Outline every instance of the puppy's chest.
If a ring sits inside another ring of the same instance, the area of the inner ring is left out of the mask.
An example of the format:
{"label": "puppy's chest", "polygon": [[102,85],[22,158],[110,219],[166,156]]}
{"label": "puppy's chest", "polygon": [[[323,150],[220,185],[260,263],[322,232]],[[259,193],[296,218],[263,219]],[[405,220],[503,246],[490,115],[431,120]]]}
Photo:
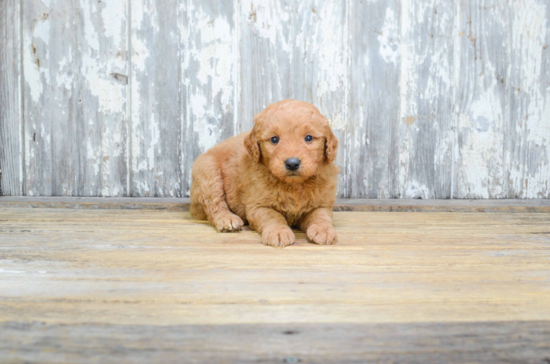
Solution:
{"label": "puppy's chest", "polygon": [[321,199],[320,195],[315,193],[305,193],[298,191],[281,191],[273,194],[272,207],[283,215],[289,223],[297,222],[303,215],[318,207],[320,205]]}

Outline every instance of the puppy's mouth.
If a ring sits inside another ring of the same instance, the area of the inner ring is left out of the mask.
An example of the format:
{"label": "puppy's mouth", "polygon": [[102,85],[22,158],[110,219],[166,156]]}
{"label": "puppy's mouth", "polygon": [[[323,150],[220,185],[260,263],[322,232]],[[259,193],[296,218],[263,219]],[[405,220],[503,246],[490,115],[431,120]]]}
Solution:
{"label": "puppy's mouth", "polygon": [[287,172],[286,176],[289,177],[300,177],[301,175],[302,174],[297,171],[294,172]]}

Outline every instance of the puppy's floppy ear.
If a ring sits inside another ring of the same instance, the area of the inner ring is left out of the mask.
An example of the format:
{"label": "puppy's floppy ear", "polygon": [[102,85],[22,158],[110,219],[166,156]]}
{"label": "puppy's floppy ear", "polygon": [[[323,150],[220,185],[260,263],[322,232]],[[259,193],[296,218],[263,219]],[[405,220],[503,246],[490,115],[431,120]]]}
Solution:
{"label": "puppy's floppy ear", "polygon": [[325,154],[327,161],[329,164],[333,162],[335,160],[337,152],[338,142],[329,125],[326,126],[325,136],[326,140],[325,145]]}
{"label": "puppy's floppy ear", "polygon": [[244,143],[247,153],[251,159],[257,163],[260,161],[260,149],[256,135],[255,129],[256,125],[251,131],[249,135],[245,137]]}
{"label": "puppy's floppy ear", "polygon": [[249,135],[245,139],[244,143],[248,154],[252,160],[259,164],[261,157],[261,153],[259,143],[260,142],[258,134],[266,121],[268,114],[276,107],[275,104],[269,104],[265,109],[255,115],[253,119],[254,123],[254,126]]}

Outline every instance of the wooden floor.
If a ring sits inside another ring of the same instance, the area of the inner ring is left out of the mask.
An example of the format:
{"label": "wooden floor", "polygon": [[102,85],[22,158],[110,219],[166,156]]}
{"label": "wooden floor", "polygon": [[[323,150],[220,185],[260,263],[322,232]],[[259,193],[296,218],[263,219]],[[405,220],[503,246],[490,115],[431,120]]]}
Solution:
{"label": "wooden floor", "polygon": [[0,362],[111,362],[215,362],[334,363],[363,362],[507,362],[550,363],[550,213],[420,213],[398,212],[336,212],[335,225],[341,242],[331,247],[309,244],[298,231],[296,245],[280,250],[261,245],[258,233],[248,230],[224,235],[203,222],[192,220],[188,212],[161,210],[87,210],[43,208],[0,208]]}

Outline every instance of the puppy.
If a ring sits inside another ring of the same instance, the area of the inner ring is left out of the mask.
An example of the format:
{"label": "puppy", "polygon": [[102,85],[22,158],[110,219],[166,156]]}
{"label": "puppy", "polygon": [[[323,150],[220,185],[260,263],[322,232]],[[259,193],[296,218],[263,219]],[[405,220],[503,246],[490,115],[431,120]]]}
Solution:
{"label": "puppy", "polygon": [[338,168],[334,164],[338,142],[332,131],[326,118],[311,104],[294,100],[284,100],[270,105],[254,117],[254,126],[252,130],[230,138],[212,148],[197,158],[192,168],[191,202],[190,211],[192,216],[197,219],[207,220],[220,231],[238,231],[246,222],[261,234],[262,243],[275,247],[284,247],[294,243],[296,237],[290,227],[297,227],[306,232],[308,239],[316,244],[334,244],[337,240],[337,235],[332,225],[332,212],[336,191]]}

